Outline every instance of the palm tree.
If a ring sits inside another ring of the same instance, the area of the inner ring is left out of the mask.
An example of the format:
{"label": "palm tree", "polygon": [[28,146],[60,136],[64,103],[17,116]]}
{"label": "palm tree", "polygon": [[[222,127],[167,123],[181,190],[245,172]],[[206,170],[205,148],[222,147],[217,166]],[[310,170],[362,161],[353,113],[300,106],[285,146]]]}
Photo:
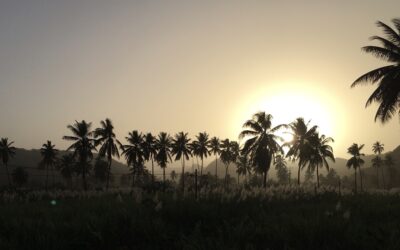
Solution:
{"label": "palm tree", "polygon": [[171,180],[174,181],[175,181],[175,180],[177,176],[176,172],[174,171],[176,170],[172,170],[170,174]]}
{"label": "palm tree", "polygon": [[380,169],[383,165],[383,161],[382,158],[378,155],[371,160],[372,164],[372,168],[373,167],[377,169],[377,187],[379,190],[379,167]]}
{"label": "palm tree", "polygon": [[397,174],[397,172],[395,168],[393,167],[395,164],[391,154],[387,154],[385,155],[384,164],[387,168],[389,172],[389,178],[390,186],[391,188],[393,183],[393,179]]}
{"label": "palm tree", "polygon": [[308,149],[310,140],[312,136],[314,136],[318,127],[314,126],[308,129],[309,123],[308,121],[306,124],[303,118],[298,118],[287,126],[290,128],[293,139],[291,142],[283,144],[290,147],[286,155],[286,157],[292,158],[292,161],[298,161],[298,185],[300,185],[300,170],[304,167],[306,163],[306,159],[308,156],[306,152]]}
{"label": "palm tree", "polygon": [[68,125],[67,128],[72,132],[73,136],[63,136],[63,139],[74,142],[67,150],[73,150],[74,157],[78,157],[78,167],[79,165],[78,173],[82,174],[83,186],[84,190],[88,190],[87,189],[86,175],[88,174],[88,169],[90,162],[93,158],[93,154],[92,151],[95,150],[95,139],[92,137],[93,133],[91,130],[91,123],[87,123],[86,121],[82,120],[81,122],[75,121],[75,125]]}
{"label": "palm tree", "polygon": [[61,176],[66,180],[67,180],[70,186],[71,189],[72,185],[72,177],[75,170],[76,165],[75,158],[73,155],[74,154],[66,154],[68,155],[63,155],[62,157],[58,162],[57,167],[60,172]]}
{"label": "palm tree", "polygon": [[318,132],[314,132],[310,138],[309,137],[310,142],[306,144],[305,155],[305,160],[309,165],[310,169],[316,169],[317,179],[317,186],[319,189],[319,168],[325,166],[329,172],[329,164],[327,160],[328,159],[335,162],[335,160],[332,147],[328,144],[335,141],[331,137],[327,137],[324,135],[319,136]]}
{"label": "palm tree", "polygon": [[247,183],[247,176],[251,171],[251,167],[250,165],[247,157],[243,155],[242,155],[237,158],[236,165],[237,167],[236,172],[238,175],[238,186],[239,184],[239,177],[240,175],[244,175],[245,176],[245,180]]}
{"label": "palm tree", "polygon": [[[384,144],[383,144],[378,141],[374,143],[372,148],[374,153],[380,156],[381,154],[384,150]],[[378,160],[377,171],[378,171],[379,167],[381,167],[382,165],[381,171],[383,184],[383,188],[385,188],[384,172],[383,167],[383,162],[381,158],[379,156],[380,160]],[[376,173],[379,175],[379,172]],[[379,185],[378,183],[378,187],[379,189]],[[379,178],[378,175],[377,178]],[[380,163],[382,164],[379,164]]]}
{"label": "palm tree", "polygon": [[189,160],[189,156],[191,156],[192,155],[190,147],[190,140],[188,137],[188,133],[181,132],[177,134],[176,134],[174,139],[173,140],[172,145],[172,149],[171,153],[175,156],[175,161],[183,159],[182,160],[182,173],[181,177],[182,181],[182,189],[184,193],[184,191],[185,183],[184,185],[185,164],[185,160]]}
{"label": "palm tree", "polygon": [[217,166],[218,160],[218,155],[220,151],[220,140],[216,137],[212,137],[210,141],[210,149],[211,153],[213,153],[215,157],[215,176],[217,181],[218,175],[217,171],[218,167],[218,164]]}
{"label": "palm tree", "polygon": [[103,121],[100,122],[101,126],[94,131],[94,135],[96,139],[96,145],[101,145],[99,152],[99,157],[106,157],[108,166],[107,168],[106,185],[106,190],[108,190],[111,171],[112,158],[113,156],[118,158],[120,157],[118,147],[119,146],[121,147],[122,145],[116,138],[114,131],[114,127],[111,120],[107,118]]}
{"label": "palm tree", "polygon": [[15,142],[12,141],[10,142],[9,143],[8,138],[1,138],[0,143],[0,157],[4,166],[6,167],[6,169],[8,180],[10,186],[12,185],[8,168],[8,163],[9,159],[13,157],[15,155],[16,149],[16,148],[11,145]]}
{"label": "palm tree", "polygon": [[277,171],[277,175],[279,182],[283,183],[288,182],[289,178],[289,172],[287,166],[284,156],[279,154],[275,156],[274,162],[275,168]]}
{"label": "palm tree", "polygon": [[361,76],[352,83],[351,87],[358,86],[365,82],[369,82],[372,84],[379,84],[366,103],[367,106],[374,102],[380,103],[375,116],[375,121],[379,119],[383,123],[384,123],[391,119],[395,113],[399,111],[400,101],[398,97],[400,94],[399,82],[400,78],[400,19],[393,19],[392,21],[396,29],[395,30],[382,22],[378,21],[377,26],[383,29],[383,31],[386,37],[376,36],[372,36],[370,40],[377,40],[382,45],[378,46],[366,46],[362,48],[364,52],[369,53],[391,64],[389,65],[375,69]]}
{"label": "palm tree", "polygon": [[209,146],[210,147],[209,135],[206,132],[200,133],[196,136],[196,140],[192,143],[193,154],[201,158],[201,165],[200,176],[202,176],[203,172],[203,162],[204,158],[207,158],[210,154]]}
{"label": "palm tree", "polygon": [[135,183],[135,176],[141,172],[142,172],[144,168],[145,152],[144,154],[143,143],[144,139],[142,133],[140,133],[136,130],[135,130],[131,132],[130,131],[127,137],[125,137],[129,144],[128,145],[124,145],[121,147],[122,151],[122,155],[124,155],[127,162],[128,166],[131,166],[132,176],[132,187],[134,187]]}
{"label": "palm tree", "polygon": [[364,160],[360,158],[362,157],[360,156],[364,156],[364,154],[359,152],[363,149],[364,145],[365,144],[360,145],[360,146],[354,142],[348,149],[348,153],[352,155],[352,156],[347,162],[346,166],[349,168],[353,167],[355,171],[355,192],[357,192],[357,177],[356,179],[357,173],[357,168],[359,168],[361,184],[361,192],[362,190],[362,178],[361,167],[364,163]]}
{"label": "palm tree", "polygon": [[225,164],[225,183],[227,183],[228,169],[229,164],[232,162],[232,147],[231,149],[232,144],[230,140],[228,139],[224,139],[226,140],[221,141],[220,150],[220,157],[221,161]]}
{"label": "palm tree", "polygon": [[280,125],[272,128],[272,115],[268,114],[264,112],[259,112],[254,114],[251,120],[246,121],[243,125],[244,130],[240,133],[239,138],[242,139],[245,137],[251,137],[244,143],[243,150],[244,154],[249,156],[250,161],[252,165],[259,168],[263,170],[264,176],[263,186],[266,188],[267,174],[275,154],[281,152],[279,153],[283,153],[282,149],[276,140],[282,140],[282,138],[274,134],[278,130],[285,125]]}
{"label": "palm tree", "polygon": [[172,142],[171,138],[168,133],[162,132],[161,132],[155,142],[156,153],[155,158],[155,159],[157,163],[163,170],[163,177],[164,189],[165,187],[165,170],[167,166],[167,165],[171,160],[171,150]]}
{"label": "palm tree", "polygon": [[[46,169],[46,181],[45,185],[46,191],[48,188],[48,176],[49,168],[52,168],[52,171],[57,162],[57,157],[58,151],[52,143],[48,139],[47,143],[43,144],[41,149],[40,150],[41,154],[43,158],[40,164],[44,166]],[[54,171],[53,173],[53,187],[54,185]]]}
{"label": "palm tree", "polygon": [[156,146],[156,139],[151,133],[147,133],[145,136],[143,145],[145,156],[145,160],[147,161],[151,160],[152,172],[152,183],[154,183],[154,157],[155,157],[157,153]]}

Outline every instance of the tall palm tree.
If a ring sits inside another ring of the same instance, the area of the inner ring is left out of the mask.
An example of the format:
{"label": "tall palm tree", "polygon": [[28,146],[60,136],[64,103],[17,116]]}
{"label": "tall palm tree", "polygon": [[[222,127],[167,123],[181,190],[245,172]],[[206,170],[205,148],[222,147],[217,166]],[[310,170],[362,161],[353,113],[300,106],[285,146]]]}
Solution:
{"label": "tall palm tree", "polygon": [[[41,149],[40,150],[42,157],[43,157],[41,162],[40,164],[44,166],[46,169],[46,177],[45,188],[47,191],[48,187],[48,176],[49,168],[52,168],[52,171],[57,162],[57,157],[58,151],[52,143],[48,139],[47,143],[43,144]],[[53,173],[53,187],[54,185],[54,171]]]}
{"label": "tall palm tree", "polygon": [[204,158],[207,158],[210,154],[209,146],[210,147],[209,135],[206,132],[200,133],[196,136],[196,140],[191,144],[194,146],[193,149],[193,154],[201,158],[201,165],[200,176],[204,175],[203,174],[203,162]]}
{"label": "tall palm tree", "polygon": [[144,154],[143,143],[144,139],[142,133],[140,133],[136,130],[133,130],[133,131],[129,133],[127,137],[125,137],[127,141],[130,144],[124,145],[122,147],[122,155],[124,155],[127,162],[128,166],[131,166],[132,176],[132,187],[134,187],[135,183],[135,176],[142,172],[143,172],[144,168],[145,152]]}
{"label": "tall palm tree", "polygon": [[145,158],[146,161],[150,161],[151,159],[152,173],[152,183],[154,183],[154,159],[157,153],[156,146],[156,138],[150,133],[148,133],[145,135],[143,147],[144,148]]}
{"label": "tall palm tree", "polygon": [[110,119],[106,118],[105,120],[100,122],[101,126],[94,131],[94,135],[96,139],[96,145],[101,145],[99,152],[99,157],[106,157],[108,166],[107,168],[106,185],[106,190],[108,190],[111,171],[112,157],[120,158],[118,147],[119,146],[121,147],[122,145],[116,138],[114,131],[114,127]]}
{"label": "tall palm tree", "polygon": [[310,141],[306,145],[305,155],[305,160],[309,165],[310,169],[316,169],[317,179],[317,186],[319,189],[319,168],[325,166],[329,172],[329,164],[327,160],[328,159],[335,162],[335,158],[333,152],[333,150],[329,143],[334,142],[333,138],[323,135],[319,136],[318,132],[314,132],[309,139]]}
{"label": "tall palm tree", "polygon": [[73,155],[78,158],[79,173],[82,174],[83,186],[84,190],[88,190],[87,189],[86,175],[88,174],[88,169],[90,162],[93,158],[93,150],[95,150],[95,140],[93,137],[93,133],[91,130],[91,123],[87,123],[84,119],[80,122],[76,121],[74,125],[68,125],[67,128],[72,132],[73,136],[63,136],[64,140],[72,141],[74,143],[66,150],[73,150]]}
{"label": "tall palm tree", "polygon": [[352,155],[352,156],[347,162],[346,166],[349,168],[353,168],[355,172],[355,192],[357,192],[357,168],[358,168],[360,173],[361,187],[361,192],[362,190],[362,178],[361,167],[364,163],[364,160],[360,157],[365,155],[359,151],[363,150],[364,144],[360,145],[360,146],[354,142],[348,149],[348,153]]}
{"label": "tall palm tree", "polygon": [[[383,144],[378,141],[374,143],[372,147],[374,153],[380,156],[381,154],[384,150],[384,144]],[[377,171],[381,167],[382,180],[383,184],[383,188],[385,188],[385,181],[384,177],[383,162],[382,160],[379,156],[380,160],[377,161],[378,165],[377,166]],[[379,172],[376,173],[378,173],[379,176]],[[379,164],[380,163],[382,164]],[[378,185],[379,187],[379,184]]]}
{"label": "tall palm tree", "polygon": [[308,157],[307,153],[310,141],[312,136],[314,136],[318,127],[316,126],[309,128],[309,122],[305,123],[304,119],[300,117],[288,125],[291,131],[290,133],[294,139],[292,141],[284,144],[284,146],[289,146],[289,149],[286,155],[288,157],[294,161],[298,160],[298,185],[300,185],[300,173],[301,169],[305,166],[307,157]]}
{"label": "tall palm tree", "polygon": [[398,97],[400,94],[399,80],[400,82],[400,19],[393,19],[392,21],[396,29],[394,29],[382,22],[378,21],[376,25],[384,30],[385,37],[377,36],[372,36],[370,40],[375,40],[379,42],[381,46],[366,46],[362,48],[364,52],[369,53],[380,59],[381,59],[391,64],[389,65],[375,69],[361,76],[354,81],[351,87],[355,87],[364,83],[378,84],[378,86],[368,99],[365,106],[368,106],[374,102],[380,103],[375,116],[375,121],[379,120],[384,123],[391,119],[395,113],[399,113],[400,101]]}
{"label": "tall palm tree", "polygon": [[218,177],[218,171],[217,173],[218,167],[218,155],[220,152],[220,140],[216,137],[212,137],[210,141],[210,149],[211,153],[213,153],[215,157],[215,174],[216,180]]}
{"label": "tall palm tree", "polygon": [[185,164],[185,160],[189,160],[189,156],[193,155],[192,154],[190,144],[190,140],[188,137],[188,133],[180,132],[176,134],[172,142],[172,149],[171,153],[175,156],[175,161],[180,160],[182,160],[182,173],[181,177],[182,181],[182,189],[184,192],[185,182],[184,184]]}
{"label": "tall palm tree", "polygon": [[12,144],[14,143],[13,141],[9,142],[8,139],[9,138],[1,138],[0,143],[0,157],[4,166],[6,167],[6,169],[8,180],[10,186],[12,185],[8,168],[8,163],[9,159],[13,157],[15,155],[16,149]]}
{"label": "tall palm tree", "polygon": [[393,158],[391,154],[386,154],[384,160],[384,164],[387,168],[389,172],[389,180],[390,186],[391,188],[393,184],[393,180],[396,175],[397,175],[397,171],[396,170],[393,166],[395,165]]}
{"label": "tall palm tree", "polygon": [[59,160],[56,166],[60,172],[61,176],[69,183],[71,189],[72,185],[72,177],[75,170],[76,164],[73,154],[66,154],[68,155],[63,155]]}
{"label": "tall palm tree", "polygon": [[242,139],[246,137],[249,137],[244,144],[243,149],[244,154],[249,156],[250,161],[252,165],[263,170],[264,176],[263,186],[266,188],[267,174],[275,154],[278,153],[284,153],[277,141],[278,140],[282,141],[282,138],[274,134],[278,130],[285,125],[280,125],[272,128],[272,115],[268,114],[264,112],[259,112],[254,114],[252,118],[244,123],[243,126],[244,130],[240,133],[239,138]]}
{"label": "tall palm tree", "polygon": [[168,133],[162,132],[161,132],[155,142],[156,153],[155,158],[155,159],[157,163],[163,170],[163,178],[164,188],[165,186],[165,170],[169,161],[171,161],[171,152],[172,140]]}

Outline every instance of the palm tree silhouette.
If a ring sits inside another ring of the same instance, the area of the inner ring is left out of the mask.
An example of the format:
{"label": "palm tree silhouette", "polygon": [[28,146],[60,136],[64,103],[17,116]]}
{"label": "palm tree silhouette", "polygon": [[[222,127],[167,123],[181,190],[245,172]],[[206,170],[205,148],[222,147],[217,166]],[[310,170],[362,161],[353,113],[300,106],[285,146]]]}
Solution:
{"label": "palm tree silhouette", "polygon": [[135,183],[135,176],[140,173],[144,169],[144,165],[145,155],[143,147],[144,141],[143,135],[136,130],[130,132],[126,138],[127,142],[130,144],[126,145],[122,145],[122,155],[124,155],[127,162],[128,166],[131,166],[132,176],[132,187],[134,187]]}
{"label": "palm tree silhouette", "polygon": [[238,175],[238,186],[239,184],[239,177],[240,175],[244,175],[245,177],[245,182],[247,182],[247,177],[249,173],[250,175],[251,170],[251,166],[250,166],[248,158],[244,155],[240,155],[237,159],[236,164],[237,167],[236,172]]}
{"label": "palm tree silhouette", "polygon": [[[383,161],[380,157],[381,154],[384,150],[384,144],[383,144],[378,141],[374,143],[372,147],[374,153],[378,155],[379,156],[379,160],[377,160],[378,165],[376,165],[377,169],[377,174],[379,175],[378,169],[381,167],[382,167],[381,170],[383,186],[384,189],[385,187],[384,171],[383,168]],[[378,183],[378,189],[379,187],[379,181]],[[379,179],[378,175],[377,178]]]}
{"label": "palm tree silhouette", "polygon": [[379,167],[380,169],[383,165],[383,161],[382,158],[378,155],[371,160],[372,164],[372,167],[376,168],[377,172],[377,187],[379,190]]}
{"label": "palm tree silhouette", "polygon": [[329,164],[327,160],[328,159],[335,162],[335,158],[333,154],[333,150],[329,143],[334,142],[333,138],[323,135],[319,136],[318,132],[314,132],[309,138],[310,142],[306,144],[305,151],[305,160],[303,160],[309,164],[310,169],[316,169],[317,173],[317,186],[319,189],[319,167],[325,166],[329,172]]}
{"label": "palm tree silhouette", "polygon": [[75,170],[76,164],[73,154],[66,154],[68,155],[63,155],[56,165],[62,177],[66,180],[67,180],[71,188],[72,186],[72,177]]}
{"label": "palm tree silhouette", "polygon": [[352,83],[351,87],[358,86],[365,82],[373,84],[377,83],[378,85],[367,101],[365,106],[369,106],[371,103],[375,102],[379,103],[379,106],[375,116],[375,121],[379,119],[383,123],[384,123],[391,119],[395,113],[399,111],[400,103],[398,96],[400,95],[400,90],[398,83],[400,79],[400,19],[393,19],[392,21],[396,29],[395,30],[382,22],[378,21],[377,26],[383,29],[383,31],[386,37],[372,36],[370,40],[377,40],[382,46],[366,46],[362,48],[364,52],[372,54],[378,58],[392,64],[375,69],[361,76]]}
{"label": "palm tree silhouette", "polygon": [[280,182],[286,183],[284,182],[289,182],[289,172],[287,166],[284,156],[279,154],[275,156],[274,161],[275,168],[277,171],[277,176]]}
{"label": "palm tree silhouette", "polygon": [[360,156],[364,156],[364,154],[359,152],[363,149],[364,145],[365,144],[360,145],[360,146],[354,142],[348,149],[348,153],[352,155],[352,156],[347,162],[346,166],[349,168],[353,167],[355,172],[355,192],[357,192],[357,177],[356,179],[357,173],[357,168],[359,168],[361,184],[361,192],[362,190],[362,178],[361,167],[364,163],[364,160],[360,158],[362,157]]}
{"label": "palm tree silhouette", "polygon": [[[43,144],[41,149],[40,150],[41,154],[43,158],[40,164],[42,164],[46,169],[46,177],[45,188],[47,191],[48,187],[48,176],[49,168],[52,168],[52,171],[57,162],[57,157],[58,151],[52,143],[48,139],[47,143]],[[53,187],[55,183],[54,182],[54,171],[53,174]]]}
{"label": "palm tree silhouette", "polygon": [[156,139],[151,133],[147,133],[145,136],[143,145],[145,156],[145,160],[147,161],[151,160],[152,172],[152,183],[154,183],[154,159],[157,153],[156,146]]}
{"label": "palm tree silhouette", "polygon": [[121,147],[122,145],[116,138],[114,131],[114,127],[110,119],[106,118],[105,120],[100,122],[101,126],[94,131],[94,135],[96,139],[96,145],[101,145],[99,152],[99,157],[106,157],[108,165],[107,169],[106,184],[106,190],[108,190],[111,171],[112,158],[113,156],[118,158],[120,157],[118,147],[119,146]]}
{"label": "palm tree silhouette", "polygon": [[221,161],[225,164],[225,184],[227,184],[228,169],[229,165],[232,161],[233,157],[232,156],[233,152],[232,151],[232,144],[230,140],[228,139],[224,139],[226,140],[221,141],[220,150],[220,157]]}
{"label": "palm tree silhouette", "polygon": [[190,140],[188,137],[188,133],[180,132],[176,134],[174,139],[173,140],[172,145],[172,149],[171,153],[175,156],[175,161],[180,160],[182,160],[182,173],[181,177],[182,181],[182,189],[184,193],[185,183],[184,177],[185,171],[185,160],[189,160],[189,156],[193,155],[192,154],[190,144]]}
{"label": "palm tree silhouette", "polygon": [[291,133],[293,140],[290,142],[284,144],[284,146],[290,146],[286,156],[292,159],[292,161],[298,161],[298,185],[300,185],[300,173],[301,169],[305,166],[307,155],[306,151],[308,151],[309,144],[311,137],[315,134],[318,127],[314,126],[309,129],[308,127],[310,122],[305,123],[304,119],[300,117],[288,125],[288,126],[292,132]]}
{"label": "palm tree silhouette", "polygon": [[264,176],[263,187],[266,188],[267,173],[270,168],[271,163],[276,153],[284,153],[277,141],[278,140],[284,141],[282,138],[274,134],[277,130],[286,125],[279,125],[272,128],[272,115],[268,114],[264,112],[259,112],[254,114],[251,120],[246,121],[243,125],[244,130],[239,134],[239,139],[243,139],[245,137],[251,137],[244,143],[243,150],[244,154],[249,156],[250,162],[251,160],[253,166],[257,167],[263,170]]}
{"label": "palm tree silhouette", "polygon": [[15,142],[12,141],[10,142],[9,143],[8,138],[1,138],[0,143],[0,157],[4,166],[6,167],[6,169],[8,180],[10,186],[12,185],[8,168],[8,163],[9,159],[13,157],[15,155],[16,149],[16,148],[11,145]]}
{"label": "palm tree silhouette", "polygon": [[66,150],[73,150],[74,157],[78,157],[78,161],[79,171],[82,175],[83,185],[84,190],[87,190],[87,185],[86,176],[88,173],[88,169],[90,162],[93,158],[93,154],[92,151],[95,150],[95,139],[91,136],[93,136],[93,132],[91,130],[91,123],[87,123],[84,119],[80,122],[76,121],[74,125],[68,125],[67,128],[72,132],[73,136],[63,136],[63,140],[73,141],[73,144]]}
{"label": "palm tree silhouette", "polygon": [[174,171],[176,170],[172,170],[170,174],[171,180],[174,181],[175,181],[175,180],[177,176],[176,172]]}
{"label": "palm tree silhouette", "polygon": [[200,133],[196,136],[196,140],[192,142],[193,147],[192,148],[193,154],[201,158],[201,165],[200,176],[204,175],[203,174],[203,162],[204,158],[207,158],[210,154],[209,146],[210,147],[209,135],[206,132]]}
{"label": "palm tree silhouette", "polygon": [[210,152],[214,154],[215,158],[215,176],[217,181],[218,176],[218,172],[217,171],[218,167],[217,162],[218,164],[218,155],[220,152],[220,140],[216,137],[212,137],[210,141]]}
{"label": "palm tree silhouette", "polygon": [[393,158],[391,154],[386,154],[385,157],[383,164],[384,162],[384,164],[387,168],[389,172],[389,180],[390,186],[391,188],[393,184],[393,180],[396,175],[397,175],[397,171],[396,170],[393,166],[395,165]]}
{"label": "palm tree silhouette", "polygon": [[[157,163],[163,170],[163,177],[164,189],[165,187],[165,170],[169,161],[171,161],[171,152],[172,140],[168,133],[162,132],[161,132],[155,142],[156,153],[155,158],[155,159]],[[172,172],[171,174],[171,179],[172,177]]]}

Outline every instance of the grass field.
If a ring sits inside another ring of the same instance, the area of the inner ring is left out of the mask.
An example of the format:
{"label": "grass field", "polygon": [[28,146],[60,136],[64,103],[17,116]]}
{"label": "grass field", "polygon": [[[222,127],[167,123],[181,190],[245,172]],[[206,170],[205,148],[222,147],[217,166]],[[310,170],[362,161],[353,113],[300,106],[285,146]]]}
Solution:
{"label": "grass field", "polygon": [[191,193],[184,197],[176,193],[145,193],[140,190],[131,193],[125,192],[120,194],[115,191],[107,193],[92,192],[87,194],[58,192],[53,194],[39,193],[16,195],[11,199],[3,193],[0,209],[0,249],[191,249],[400,249],[400,199],[398,194],[347,194],[340,196],[334,192],[326,191],[315,195],[312,191],[290,188],[281,190],[260,190],[246,191],[234,190],[227,192],[221,190],[203,192],[197,201]]}

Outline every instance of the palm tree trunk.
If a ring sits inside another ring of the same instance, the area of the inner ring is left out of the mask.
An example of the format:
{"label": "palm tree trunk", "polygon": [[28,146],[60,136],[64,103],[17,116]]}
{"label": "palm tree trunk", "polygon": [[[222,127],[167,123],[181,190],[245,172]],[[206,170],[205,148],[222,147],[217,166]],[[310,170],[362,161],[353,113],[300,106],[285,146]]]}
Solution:
{"label": "palm tree trunk", "polygon": [[300,164],[298,167],[298,185],[300,185]]}
{"label": "palm tree trunk", "polygon": [[11,188],[12,184],[9,172],[7,163],[3,164],[5,165],[8,179],[9,185]]}
{"label": "palm tree trunk", "polygon": [[385,183],[384,174],[383,165],[381,168],[382,175],[383,189],[385,189]]}
{"label": "palm tree trunk", "polygon": [[163,168],[163,190],[165,191],[166,184],[165,179],[165,168]]}
{"label": "palm tree trunk", "polygon": [[184,177],[185,169],[185,160],[183,155],[182,160],[182,178],[181,176],[182,180],[182,190],[184,193],[185,185],[185,175]]}
{"label": "palm tree trunk", "polygon": [[267,169],[265,169],[264,172],[264,178],[263,183],[263,187],[266,188],[267,180]]}
{"label": "palm tree trunk", "polygon": [[201,157],[201,171],[200,176],[204,175],[203,174],[203,157]]}
{"label": "palm tree trunk", "polygon": [[357,171],[356,170],[358,169],[355,168],[355,193],[357,193],[357,178],[356,177]]}
{"label": "palm tree trunk", "polygon": [[53,180],[53,189],[55,189],[55,176],[54,165],[52,165],[52,170],[51,168]]}
{"label": "palm tree trunk", "polygon": [[134,188],[135,182],[135,178],[136,170],[134,169],[136,169],[134,166],[132,173],[132,188]]}
{"label": "palm tree trunk", "polygon": [[110,175],[111,173],[111,168],[112,160],[111,155],[109,155],[108,162],[108,168],[107,179],[106,186],[106,190],[108,190],[109,186]]}
{"label": "palm tree trunk", "polygon": [[317,186],[319,189],[319,174],[318,167],[319,169],[318,165],[316,168],[317,172]]}
{"label": "palm tree trunk", "polygon": [[215,154],[216,161],[215,172],[216,184],[218,182],[218,178],[217,163],[218,161],[217,154]]}
{"label": "palm tree trunk", "polygon": [[226,164],[225,167],[226,167],[225,176],[225,186],[227,186],[228,182],[227,173],[228,175],[228,166],[230,165]]}
{"label": "palm tree trunk", "polygon": [[361,166],[359,167],[360,179],[360,183],[361,187],[360,185],[360,190],[362,193],[363,189],[363,184],[362,177]]}
{"label": "palm tree trunk", "polygon": [[151,157],[152,169],[152,182],[154,185],[154,178],[155,180],[154,175],[154,164],[153,157]]}
{"label": "palm tree trunk", "polygon": [[376,167],[377,171],[377,187],[379,190],[379,171],[378,167]]}
{"label": "palm tree trunk", "polygon": [[83,171],[82,177],[83,181],[83,187],[85,191],[87,190],[86,175],[86,159],[85,162],[84,162],[82,167],[83,167],[82,171]]}
{"label": "palm tree trunk", "polygon": [[48,188],[48,165],[46,165],[46,176],[45,189],[47,192]]}

